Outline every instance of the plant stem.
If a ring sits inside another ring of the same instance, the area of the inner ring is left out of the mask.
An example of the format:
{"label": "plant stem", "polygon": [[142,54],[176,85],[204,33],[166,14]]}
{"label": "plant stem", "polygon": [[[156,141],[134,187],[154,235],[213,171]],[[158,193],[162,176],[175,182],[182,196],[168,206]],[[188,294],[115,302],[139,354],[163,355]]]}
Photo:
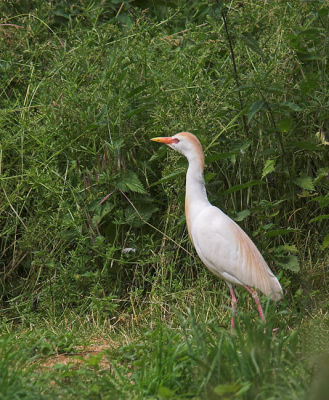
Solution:
{"label": "plant stem", "polygon": [[[240,84],[239,76],[238,75],[236,63],[234,50],[233,48],[232,39],[229,33],[227,21],[224,11],[221,12],[224,24],[226,34],[229,45],[231,56],[233,66],[234,76],[235,81],[237,86],[237,88],[239,88]],[[247,123],[246,116],[242,113],[242,118],[244,130],[246,136],[249,136],[249,131]],[[240,105],[240,109],[243,110],[244,107],[242,98],[241,91],[238,89],[238,96]]]}

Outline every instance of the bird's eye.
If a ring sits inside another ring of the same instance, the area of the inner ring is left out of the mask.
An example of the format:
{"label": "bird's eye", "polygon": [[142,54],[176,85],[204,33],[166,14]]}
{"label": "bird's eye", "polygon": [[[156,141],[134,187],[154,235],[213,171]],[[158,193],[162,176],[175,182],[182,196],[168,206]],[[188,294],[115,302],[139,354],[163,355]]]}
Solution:
{"label": "bird's eye", "polygon": [[179,143],[179,139],[175,138],[173,138],[172,143],[176,143],[175,144]]}

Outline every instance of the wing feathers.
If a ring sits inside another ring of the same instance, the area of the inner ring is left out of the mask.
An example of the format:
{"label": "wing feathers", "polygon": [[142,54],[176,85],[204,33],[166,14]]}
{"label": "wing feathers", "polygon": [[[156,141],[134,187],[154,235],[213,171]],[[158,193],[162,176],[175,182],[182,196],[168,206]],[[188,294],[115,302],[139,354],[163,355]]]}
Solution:
{"label": "wing feathers", "polygon": [[282,289],[279,282],[270,269],[256,246],[248,236],[238,225],[234,224],[236,241],[238,246],[239,260],[240,265],[243,266],[243,272],[245,284],[256,288],[263,292],[265,295],[269,296],[274,300],[279,300],[282,296]]}
{"label": "wing feathers", "polygon": [[250,286],[256,288],[274,300],[279,300],[282,296],[282,289],[279,282],[270,269],[259,251],[255,245],[245,232],[233,221],[216,207],[212,206],[202,212],[189,229],[195,247],[200,257],[207,267],[214,273],[233,283]]}

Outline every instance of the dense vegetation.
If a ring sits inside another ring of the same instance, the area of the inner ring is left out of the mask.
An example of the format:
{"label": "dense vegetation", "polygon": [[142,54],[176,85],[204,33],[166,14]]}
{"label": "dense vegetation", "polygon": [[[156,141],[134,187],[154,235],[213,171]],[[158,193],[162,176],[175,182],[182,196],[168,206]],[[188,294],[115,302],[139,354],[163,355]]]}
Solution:
{"label": "dense vegetation", "polygon": [[[329,262],[329,155],[329,7],[325,1],[182,1],[64,1],[1,1],[0,110],[0,317],[0,399],[141,399],[145,398],[218,399],[326,399],[329,372],[328,337],[329,328],[327,275]],[[183,130],[198,135],[206,154],[206,177],[209,199],[238,222],[251,236],[281,281],[286,297],[277,305],[263,299],[268,319],[265,332],[253,308],[252,300],[239,289],[238,329],[234,337],[229,333],[230,301],[226,285],[211,275],[197,258],[186,232],[184,213],[184,181],[187,162],[180,156],[149,141],[150,137],[171,135]],[[70,363],[54,365],[49,360],[57,354],[77,355]],[[87,349],[99,349],[86,358]]]}

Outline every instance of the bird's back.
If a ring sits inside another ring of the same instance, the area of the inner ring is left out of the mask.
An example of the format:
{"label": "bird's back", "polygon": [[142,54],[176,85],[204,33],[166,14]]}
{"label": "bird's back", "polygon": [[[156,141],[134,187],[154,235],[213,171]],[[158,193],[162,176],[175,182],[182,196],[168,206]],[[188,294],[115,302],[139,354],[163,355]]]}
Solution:
{"label": "bird's back", "polygon": [[194,217],[189,226],[189,232],[194,245],[199,256],[206,266],[215,274],[234,284],[245,285],[253,287],[258,289],[274,300],[279,300],[282,296],[282,289],[279,282],[270,269],[259,251],[255,245],[245,232],[233,221],[229,217],[216,207],[210,205],[205,207]]}

